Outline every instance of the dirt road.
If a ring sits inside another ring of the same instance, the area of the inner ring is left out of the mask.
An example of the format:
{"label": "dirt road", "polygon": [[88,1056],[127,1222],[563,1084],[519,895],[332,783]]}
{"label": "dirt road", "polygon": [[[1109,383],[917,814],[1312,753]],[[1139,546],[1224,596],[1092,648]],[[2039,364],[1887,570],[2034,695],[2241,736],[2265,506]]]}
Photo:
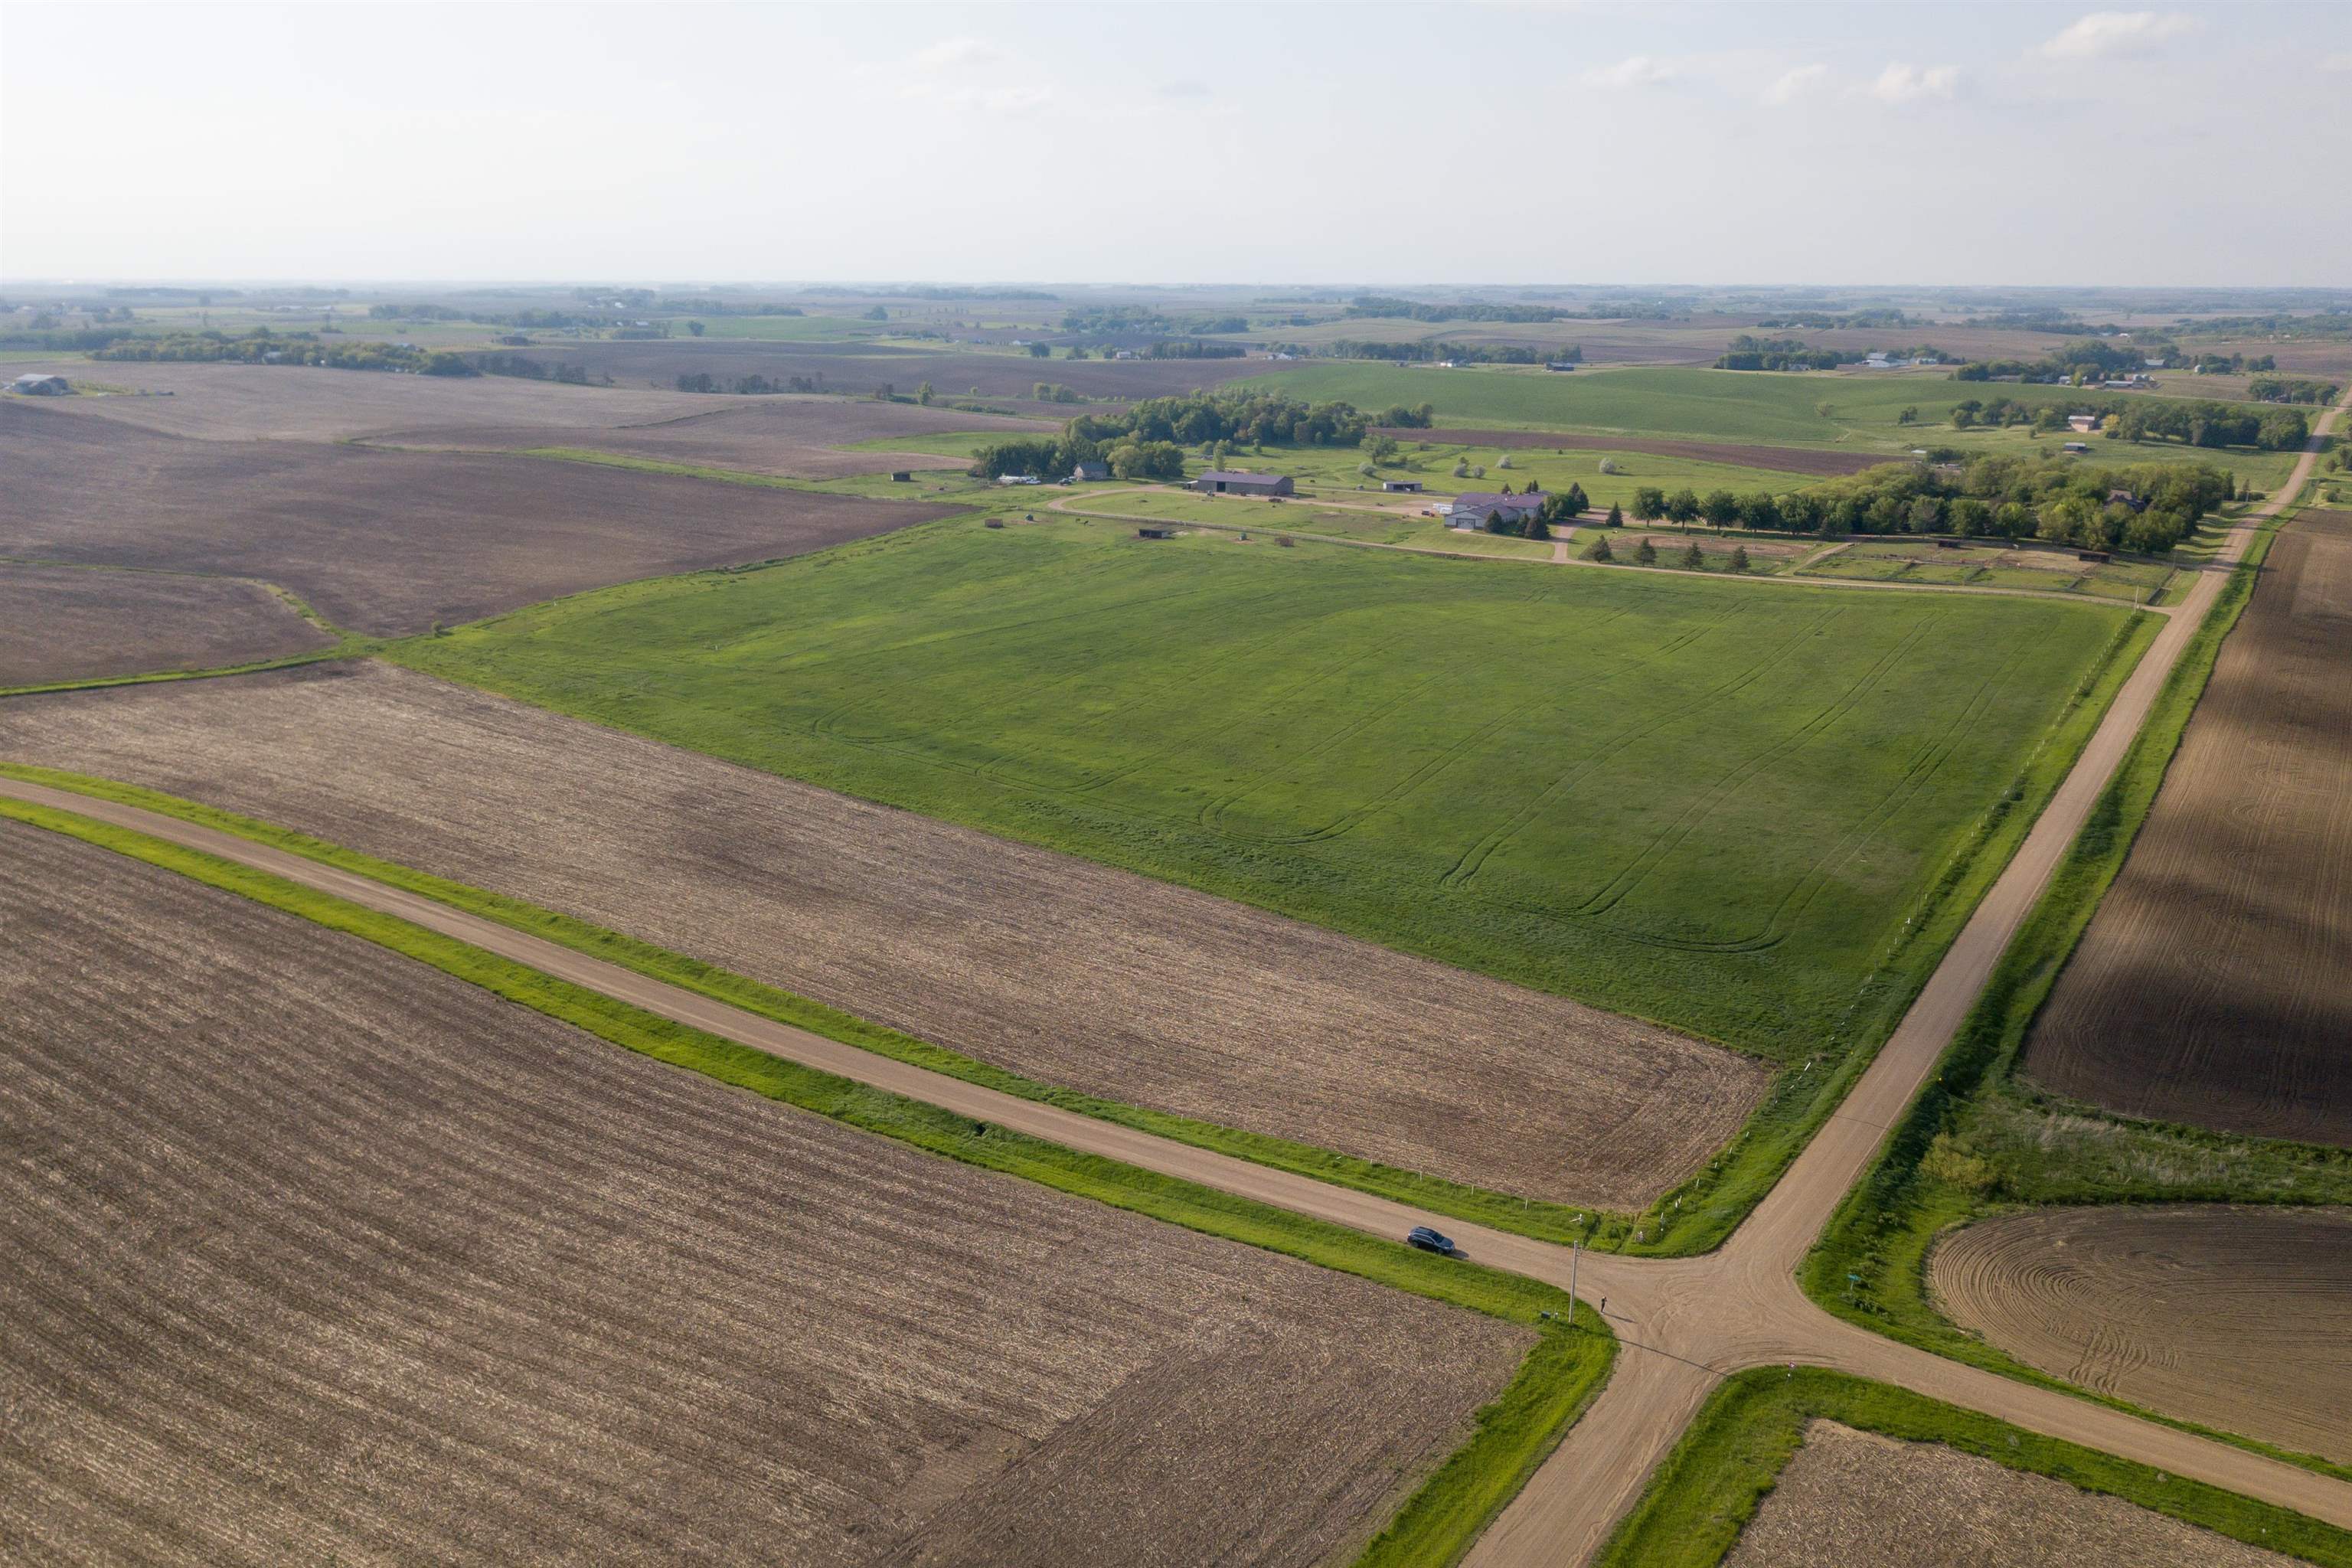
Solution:
{"label": "dirt road", "polygon": [[[1582,1563],[1595,1551],[1720,1376],[1745,1367],[1804,1362],[1874,1378],[2352,1529],[2352,1484],[1894,1342],[1828,1315],[1801,1294],[1792,1270],[1933,1067],[2111,775],[2226,574],[2202,574],[2131,675],[2073,771],[1851,1096],[1723,1250],[1674,1261],[1598,1256],[1580,1266],[1580,1293],[1607,1305],[1612,1328],[1630,1348],[1608,1387],[1469,1557],[1483,1568]],[[834,1073],[1055,1142],[1383,1236],[1397,1237],[1415,1224],[1440,1224],[1479,1261],[1567,1287],[1571,1258],[1557,1246],[1489,1230],[949,1079],[759,1017],[353,874],[153,813],[3,779],[0,794],[81,814],[250,865],[413,921],[667,1017]],[[2235,562],[2252,539],[2252,524],[2271,514],[2308,479],[2316,453],[2307,453],[2278,497],[2235,530],[2220,559]],[[2340,416],[2341,404],[2318,424],[2323,437]]]}

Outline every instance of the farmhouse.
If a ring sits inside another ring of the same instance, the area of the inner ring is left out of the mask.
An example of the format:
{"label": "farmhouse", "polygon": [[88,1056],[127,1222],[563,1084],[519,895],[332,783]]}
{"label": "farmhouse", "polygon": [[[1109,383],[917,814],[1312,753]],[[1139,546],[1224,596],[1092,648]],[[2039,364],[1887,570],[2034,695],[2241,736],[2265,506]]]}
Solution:
{"label": "farmhouse", "polygon": [[1288,496],[1296,493],[1292,477],[1236,471],[1208,470],[1192,481],[1191,488],[1204,493],[1265,496]]}
{"label": "farmhouse", "polygon": [[60,375],[27,374],[16,378],[10,384],[10,390],[18,395],[26,395],[61,396],[68,395],[71,389],[66,378]]}
{"label": "farmhouse", "polygon": [[1531,490],[1522,495],[1465,492],[1456,496],[1451,503],[1441,503],[1437,510],[1447,520],[1448,527],[1475,530],[1486,527],[1491,519],[1506,525],[1517,524],[1539,510],[1548,498],[1539,491]]}
{"label": "farmhouse", "polygon": [[1109,471],[1106,463],[1093,460],[1081,460],[1076,464],[1068,478],[1074,482],[1101,481],[1109,479]]}
{"label": "farmhouse", "polygon": [[1423,487],[1421,480],[1386,479],[1382,483],[1382,491],[1390,493],[1422,493]]}
{"label": "farmhouse", "polygon": [[2069,415],[2067,422],[2070,429],[2077,433],[2088,433],[2096,429],[2100,422],[2100,416],[2088,414]]}

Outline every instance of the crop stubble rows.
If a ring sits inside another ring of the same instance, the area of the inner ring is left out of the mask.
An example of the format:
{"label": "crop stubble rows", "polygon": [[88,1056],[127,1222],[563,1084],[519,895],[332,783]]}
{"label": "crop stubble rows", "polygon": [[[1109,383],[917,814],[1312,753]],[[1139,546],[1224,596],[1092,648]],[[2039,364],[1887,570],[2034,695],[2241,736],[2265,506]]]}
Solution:
{"label": "crop stubble rows", "polygon": [[2133,1115],[2248,1134],[2352,1144],[2352,685],[2344,673],[2345,637],[2352,623],[2352,512],[2306,510],[2277,538],[2122,871],[2102,902],[2028,1039],[2022,1068],[2035,1083]]}
{"label": "crop stubble rows", "polygon": [[0,1176],[0,1314],[12,1418],[0,1447],[0,1540],[16,1560],[220,1563],[345,1560],[1062,1563],[1163,1552],[1192,1560],[1313,1563],[1373,1529],[1402,1488],[1444,1457],[1530,1342],[1527,1331],[936,1159],[634,1056],[365,942],[38,829],[0,825],[1,1122],[13,1155]]}
{"label": "crop stubble rows", "polygon": [[1732,1133],[1762,1089],[1759,1065],[1656,1028],[1169,885],[804,785],[372,663],[210,682],[198,689],[14,700],[0,710],[0,754],[178,794],[576,915],[1050,1082],[1532,1195],[1638,1208]]}

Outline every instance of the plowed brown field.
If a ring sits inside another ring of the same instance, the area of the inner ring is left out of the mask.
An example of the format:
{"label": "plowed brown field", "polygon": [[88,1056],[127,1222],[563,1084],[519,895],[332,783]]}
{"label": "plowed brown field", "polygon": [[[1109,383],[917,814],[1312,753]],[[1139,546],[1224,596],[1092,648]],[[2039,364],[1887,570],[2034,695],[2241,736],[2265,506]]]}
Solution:
{"label": "plowed brown field", "polygon": [[366,665],[60,700],[28,697],[0,705],[0,756],[128,780],[238,811],[618,929],[1049,1082],[1528,1195],[1627,1207],[1643,1205],[1731,1135],[1756,1102],[1768,1076],[1757,1063],[1657,1028],[1130,874],[868,804],[389,668]]}
{"label": "plowed brown field", "polygon": [[347,1562],[1058,1564],[1134,1562],[1314,1564],[1349,1549],[1462,1437],[1531,1342],[1516,1327],[926,1155],[627,1053],[374,946],[38,829],[0,823],[0,1538],[11,1561],[219,1564]]}
{"label": "plowed brown field", "polygon": [[2340,1461],[2352,1458],[2352,1211],[2199,1206],[2118,1206],[2030,1212],[1969,1226],[1938,1245],[1932,1260],[1932,1282],[1949,1315],[2009,1353],[2057,1376],[2174,1415]]}
{"label": "plowed brown field", "polygon": [[2237,1132],[2342,1144],[2352,1138],[2352,512],[2305,510],[2275,542],[2244,616],[2227,642],[2146,823],[2028,1039],[2023,1070],[2047,1088],[2136,1115]]}
{"label": "plowed brown field", "polygon": [[0,561],[0,687],[239,664],[299,654],[331,645],[332,639],[258,584],[229,579],[33,565]]}
{"label": "plowed brown field", "polygon": [[2189,1525],[2116,1498],[2084,1491],[2054,1479],[2022,1472],[1938,1445],[1907,1443],[1822,1420],[1810,1424],[1805,1440],[1724,1561],[1724,1568],[2286,1568],[2294,1561]]}
{"label": "plowed brown field", "polygon": [[841,444],[964,431],[1000,432],[1008,435],[1057,435],[1061,425],[879,402],[787,396],[727,400],[725,407],[655,423],[614,426],[440,426],[393,433],[383,438],[389,445],[498,449],[563,447],[803,479],[823,479],[919,468],[964,469],[969,458],[933,453],[838,450]]}
{"label": "plowed brown field", "polygon": [[334,622],[365,632],[404,636],[616,581],[793,555],[946,514],[942,508],[784,490],[538,459],[278,442],[225,443],[182,438],[11,400],[0,404],[0,554],[263,578],[293,589]]}
{"label": "plowed brown field", "polygon": [[1811,475],[1843,476],[1894,460],[1885,454],[1859,454],[1811,448],[1620,437],[1580,436],[1557,432],[1446,427],[1433,429],[1382,427],[1376,432],[1404,441],[1420,440],[1513,448],[1629,451]]}

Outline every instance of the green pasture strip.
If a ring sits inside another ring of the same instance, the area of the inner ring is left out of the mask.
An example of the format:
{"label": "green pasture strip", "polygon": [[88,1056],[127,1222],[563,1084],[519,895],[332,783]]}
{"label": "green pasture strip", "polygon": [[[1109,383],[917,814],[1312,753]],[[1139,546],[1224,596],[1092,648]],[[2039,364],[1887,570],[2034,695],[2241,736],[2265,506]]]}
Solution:
{"label": "green pasture strip", "polygon": [[257,673],[327,661],[362,657],[374,650],[372,640],[353,638],[342,645],[265,661],[198,669],[170,670],[81,679],[11,687],[0,687],[0,698],[186,680],[205,679]]}
{"label": "green pasture strip", "polygon": [[2031,1205],[2125,1202],[2352,1203],[2352,1152],[2133,1121],[2045,1095],[2011,1080],[2015,1059],[2039,1011],[2143,826],[2228,634],[2244,609],[2276,525],[2259,533],[2183,652],[2122,763],[1946,1053],[1938,1072],[1899,1121],[1880,1161],[1847,1196],[1800,1272],[1808,1295],[1831,1312],[1907,1343],[2032,1383],[2073,1393],[2332,1475],[2352,1479],[2352,1468],[2209,1428],[2076,1387],[2018,1361],[1956,1326],[1932,1305],[1927,1287],[1928,1255],[1948,1228]]}
{"label": "green pasture strip", "polygon": [[2021,1472],[2060,1479],[2084,1490],[2105,1494],[2246,1543],[2323,1564],[2352,1565],[2352,1533],[2284,1509],[2052,1437],[1898,1388],[1822,1369],[1766,1367],[1730,1376],[1718,1387],[1596,1559],[1596,1568],[1712,1568],[1727,1554],[1802,1443],[1807,1421],[1822,1419],[1909,1442],[1935,1442]]}
{"label": "green pasture strip", "polygon": [[1297,1142],[1129,1105],[1045,1084],[695,959],[533,904],[381,859],[278,826],[132,784],[30,765],[0,763],[0,775],[157,812],[330,865],[477,915],[763,1017],[952,1078],[1245,1160],[1539,1239],[1603,1246],[1632,1228],[1625,1216],[1496,1193]]}
{"label": "green pasture strip", "polygon": [[[1153,876],[1749,1050],[1798,1070],[1768,1096],[1765,1121],[1633,1229],[1641,1247],[1680,1253],[1719,1241],[1832,1105],[1823,1089],[1883,1040],[2095,726],[2157,618],[1989,596],[1804,592],[1763,595],[1676,573],[1487,572],[1391,551],[1248,551],[1204,542],[1144,542],[1099,527],[979,529],[956,521],[913,528],[755,572],[698,574],[587,593],[401,646],[389,656],[431,674],[833,789]],[[1727,752],[1758,759],[1698,814],[1683,786],[1693,768],[1721,774]],[[1614,912],[1596,921],[1572,906],[1604,897]]]}
{"label": "green pasture strip", "polygon": [[547,460],[580,463],[730,484],[825,495],[932,505],[971,506],[984,504],[979,498],[995,493],[998,487],[946,470],[927,470],[926,480],[933,487],[928,495],[913,493],[891,480],[886,471],[822,479],[810,479],[605,452],[583,447],[552,447],[515,449],[504,455]]}
{"label": "green pasture strip", "polygon": [[1618,1349],[1602,1319],[1557,1289],[1515,1274],[1429,1254],[1326,1222],[969,1120],[920,1101],[866,1087],[675,1022],[401,920],[233,862],[74,815],[0,799],[0,816],[59,832],[366,940],[625,1048],[931,1152],[1223,1239],[1268,1250],[1538,1330],[1538,1341],[1501,1395],[1477,1412],[1472,1436],[1404,1504],[1364,1557],[1370,1563],[1451,1564],[1552,1449],[1605,1381]]}

